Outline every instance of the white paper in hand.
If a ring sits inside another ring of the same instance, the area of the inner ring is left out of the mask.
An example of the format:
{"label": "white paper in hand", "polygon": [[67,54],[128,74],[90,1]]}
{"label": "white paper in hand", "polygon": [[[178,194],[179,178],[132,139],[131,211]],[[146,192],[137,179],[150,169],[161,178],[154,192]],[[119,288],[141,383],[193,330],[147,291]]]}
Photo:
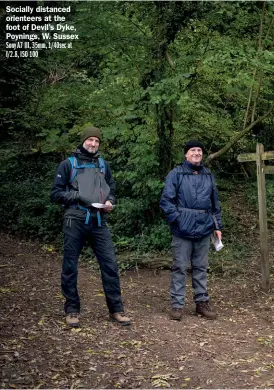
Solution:
{"label": "white paper in hand", "polygon": [[100,208],[105,208],[105,204],[99,203],[92,203],[92,206],[99,209]]}
{"label": "white paper in hand", "polygon": [[211,237],[212,244],[214,245],[216,251],[220,251],[224,246],[221,240],[220,240],[216,237],[213,235]]}

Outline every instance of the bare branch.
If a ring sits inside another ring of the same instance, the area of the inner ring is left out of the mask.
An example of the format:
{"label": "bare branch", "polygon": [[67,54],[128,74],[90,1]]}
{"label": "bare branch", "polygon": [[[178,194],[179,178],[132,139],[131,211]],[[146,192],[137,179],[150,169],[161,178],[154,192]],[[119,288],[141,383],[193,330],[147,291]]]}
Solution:
{"label": "bare branch", "polygon": [[267,39],[270,32],[273,26],[274,22],[274,17],[271,22],[268,30],[266,35],[264,39],[266,40]]}
{"label": "bare branch", "polygon": [[[248,115],[251,103],[253,91],[253,87],[257,71],[257,67],[253,73],[253,79],[251,83],[247,107],[244,120],[244,124],[243,128],[245,129],[247,124],[248,119]],[[265,12],[266,4],[266,0],[263,5],[262,13],[261,14],[260,27],[259,32],[258,47],[258,51],[257,56],[262,50],[262,41],[263,25],[263,21]],[[256,95],[253,106],[251,117],[251,123],[254,122],[255,116],[255,112],[261,86],[262,80],[262,74],[260,71],[259,80],[259,85],[257,89]],[[269,29],[265,37],[267,37],[270,30]]]}
{"label": "bare branch", "polygon": [[259,96],[260,91],[262,83],[262,78],[263,74],[261,70],[259,73],[259,81],[257,89],[256,94],[254,101],[252,112],[251,119],[251,123],[253,123],[255,118],[256,107]]}
{"label": "bare branch", "polygon": [[258,118],[247,127],[243,130],[238,133],[222,148],[218,151],[212,154],[210,154],[206,160],[206,164],[217,158],[225,153],[246,134],[256,125],[260,122],[261,122],[270,115],[273,110],[274,106],[274,101],[271,106],[267,112],[263,115]]}
{"label": "bare branch", "polygon": [[169,54],[166,50],[165,55],[167,60],[172,70],[174,70],[174,64],[170,56],[169,55]]}
{"label": "bare branch", "polygon": [[253,89],[253,85],[255,80],[257,69],[255,69],[253,73],[253,77],[250,87],[248,102],[247,106],[244,120],[244,124],[243,128],[245,128],[247,123],[249,110],[250,108],[252,96]]}
{"label": "bare branch", "polygon": [[263,21],[265,14],[266,5],[266,1],[264,1],[263,8],[261,16],[260,26],[259,35],[259,40],[258,42],[259,50],[262,50],[262,39],[263,25]]}
{"label": "bare branch", "polygon": [[[260,54],[261,53],[263,48],[262,45],[263,24],[263,22],[265,14],[266,5],[266,1],[264,1],[263,8],[261,16],[260,27],[259,33],[258,48],[258,54]],[[262,71],[260,71],[259,76],[259,81],[253,106],[251,117],[251,123],[253,123],[254,122],[256,109],[257,103],[259,96],[260,91],[262,82],[262,75],[263,77]]]}

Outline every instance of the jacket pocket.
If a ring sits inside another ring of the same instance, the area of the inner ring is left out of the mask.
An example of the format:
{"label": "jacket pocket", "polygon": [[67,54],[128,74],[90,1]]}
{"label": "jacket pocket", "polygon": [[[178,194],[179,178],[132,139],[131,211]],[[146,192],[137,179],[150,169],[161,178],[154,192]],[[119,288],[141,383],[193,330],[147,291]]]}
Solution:
{"label": "jacket pocket", "polygon": [[182,235],[190,235],[193,233],[195,224],[195,213],[194,213],[191,211],[183,210],[180,214],[180,215],[178,219],[178,226],[179,230]]}

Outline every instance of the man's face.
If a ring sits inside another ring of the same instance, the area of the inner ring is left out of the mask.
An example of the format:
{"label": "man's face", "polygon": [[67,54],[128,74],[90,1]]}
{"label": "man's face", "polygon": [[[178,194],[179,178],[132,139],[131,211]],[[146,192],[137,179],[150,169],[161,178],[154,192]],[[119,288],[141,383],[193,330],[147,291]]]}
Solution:
{"label": "man's face", "polygon": [[199,147],[193,147],[188,150],[185,156],[187,161],[194,165],[200,165],[203,156],[203,152],[201,148]]}
{"label": "man's face", "polygon": [[83,146],[89,153],[96,153],[98,151],[100,143],[99,139],[96,137],[89,137],[84,141]]}

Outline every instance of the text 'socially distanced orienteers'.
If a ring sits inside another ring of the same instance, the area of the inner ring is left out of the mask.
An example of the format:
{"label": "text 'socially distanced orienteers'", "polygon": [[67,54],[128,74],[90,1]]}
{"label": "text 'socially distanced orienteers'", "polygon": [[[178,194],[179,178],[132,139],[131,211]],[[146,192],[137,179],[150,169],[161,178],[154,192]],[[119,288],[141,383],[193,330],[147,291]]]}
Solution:
{"label": "text 'socially distanced orienteers'", "polygon": [[67,20],[67,16],[71,13],[71,7],[61,7],[39,6],[35,7],[29,6],[6,6],[6,57],[10,58],[31,57],[38,57],[41,50],[64,49],[71,49],[75,41],[79,40],[79,36],[73,23]]}

